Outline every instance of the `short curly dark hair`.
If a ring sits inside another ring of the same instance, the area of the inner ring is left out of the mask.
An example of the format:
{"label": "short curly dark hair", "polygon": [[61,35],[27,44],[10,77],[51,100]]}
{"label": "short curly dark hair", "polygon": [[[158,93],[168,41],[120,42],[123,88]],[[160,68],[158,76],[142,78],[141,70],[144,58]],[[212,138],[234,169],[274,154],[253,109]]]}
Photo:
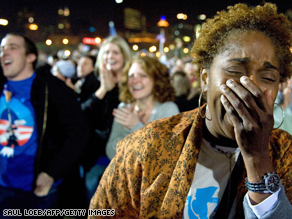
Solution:
{"label": "short curly dark hair", "polygon": [[133,63],[139,63],[142,68],[150,77],[154,81],[154,85],[152,93],[153,93],[154,97],[158,102],[163,103],[169,101],[175,101],[175,94],[174,89],[170,81],[169,69],[164,65],[155,57],[146,56],[144,57],[138,57],[134,58],[131,62],[127,63],[123,71],[121,79],[119,83],[120,94],[119,97],[120,101],[127,103],[131,103],[135,101],[129,90],[128,83],[128,73],[130,68]]}
{"label": "short curly dark hair", "polygon": [[[285,15],[277,13],[277,5],[270,3],[265,3],[263,6],[249,7],[245,4],[240,3],[233,6],[229,6],[226,11],[217,12],[217,15],[212,19],[207,19],[206,23],[204,23],[199,36],[194,43],[191,53],[194,58],[194,63],[198,65],[199,69],[203,68],[210,69],[213,59],[224,50],[227,43],[226,39],[232,35],[249,31],[258,31],[270,38],[275,47],[277,56],[278,56],[280,65],[280,82],[285,81],[291,74],[291,67],[292,55],[290,51],[292,44],[291,24]],[[200,71],[198,71],[196,76],[200,79]]]}

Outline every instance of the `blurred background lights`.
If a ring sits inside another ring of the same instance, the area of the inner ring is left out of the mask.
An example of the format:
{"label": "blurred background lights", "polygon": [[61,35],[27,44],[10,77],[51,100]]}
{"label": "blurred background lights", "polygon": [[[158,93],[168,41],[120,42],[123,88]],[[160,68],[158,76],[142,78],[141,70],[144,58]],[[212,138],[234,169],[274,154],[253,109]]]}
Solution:
{"label": "blurred background lights", "polygon": [[178,13],[180,14],[177,14],[177,19],[187,20],[185,19],[187,19],[187,15],[182,13]]}
{"label": "blurred background lights", "polygon": [[28,20],[29,23],[33,23],[34,22],[34,18],[33,17],[29,17]]}
{"label": "blurred background lights", "polygon": [[150,52],[154,52],[158,49],[154,46],[151,46],[149,49]]}
{"label": "blurred background lights", "polygon": [[156,52],[156,54],[155,54],[158,59],[161,55],[160,52]]}
{"label": "blurred background lights", "polygon": [[138,45],[133,45],[133,47],[132,47],[134,51],[137,51],[139,49]]}
{"label": "blurred background lights", "polygon": [[96,36],[95,41],[98,45],[101,41],[101,38],[97,37]]}
{"label": "blurred background lights", "polygon": [[8,20],[4,19],[0,19],[0,25],[7,26],[8,24]]}
{"label": "blurred background lights", "polygon": [[71,53],[70,50],[65,50],[64,53],[65,56],[68,57],[69,57]]}
{"label": "blurred background lights", "polygon": [[61,29],[65,28],[64,27],[64,24],[60,23],[59,25],[58,23],[58,28]]}
{"label": "blurred background lights", "polygon": [[63,9],[59,9],[58,12],[59,15],[63,15],[64,14],[64,10]]}
{"label": "blurred background lights", "polygon": [[199,36],[199,31],[201,30],[201,26],[202,25],[198,24],[195,26],[195,30],[196,38],[200,37]]}
{"label": "blurred background lights", "polygon": [[48,39],[47,39],[45,43],[47,44],[45,45],[49,45],[48,46],[52,44],[52,40]]}
{"label": "blurred background lights", "polygon": [[188,36],[184,36],[183,39],[184,42],[190,42],[191,40],[192,39]]}
{"label": "blurred background lights", "polygon": [[166,18],[163,14],[160,18],[159,22],[156,24],[160,27],[168,27],[169,25],[169,24],[166,20]]}
{"label": "blurred background lights", "polygon": [[115,0],[116,3],[119,4],[123,2],[123,0]]}
{"label": "blurred background lights", "polygon": [[168,47],[164,47],[163,51],[166,53],[170,52],[169,51],[169,48]]}
{"label": "blurred background lights", "polygon": [[206,15],[204,14],[202,14],[198,16],[198,19],[201,20],[205,20],[206,19]]}
{"label": "blurred background lights", "polygon": [[188,48],[184,48],[183,51],[186,55],[189,51],[189,49]]}
{"label": "blurred background lights", "polygon": [[34,30],[34,31],[38,29],[38,25],[34,24],[30,24],[29,27],[30,30]]}
{"label": "blurred background lights", "polygon": [[69,40],[66,38],[65,37],[62,41],[64,45],[65,43],[65,45],[69,43]]}
{"label": "blurred background lights", "polygon": [[90,32],[95,32],[95,28],[93,27],[91,27],[89,28]]}
{"label": "blurred background lights", "polygon": [[170,44],[169,47],[170,50],[172,50],[176,47],[175,46],[174,44]]}
{"label": "blurred background lights", "polygon": [[64,10],[64,16],[69,16],[70,14],[70,10],[66,7]]}

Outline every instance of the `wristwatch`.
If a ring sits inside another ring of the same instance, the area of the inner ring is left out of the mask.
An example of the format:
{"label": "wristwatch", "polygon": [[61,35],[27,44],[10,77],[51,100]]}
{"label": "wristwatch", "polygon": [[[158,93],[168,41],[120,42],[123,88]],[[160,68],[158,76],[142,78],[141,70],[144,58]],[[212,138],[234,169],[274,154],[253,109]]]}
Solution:
{"label": "wristwatch", "polygon": [[264,175],[259,183],[254,183],[248,182],[247,178],[245,178],[245,182],[248,190],[253,192],[262,193],[273,193],[277,192],[280,188],[281,182],[281,180],[277,173],[271,172],[273,173],[268,173],[264,174]]}

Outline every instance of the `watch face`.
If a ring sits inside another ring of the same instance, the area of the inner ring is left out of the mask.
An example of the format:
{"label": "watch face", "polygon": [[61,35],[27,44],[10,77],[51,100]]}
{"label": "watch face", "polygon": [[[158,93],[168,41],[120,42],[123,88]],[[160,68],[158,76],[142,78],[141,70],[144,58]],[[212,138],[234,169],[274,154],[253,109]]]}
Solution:
{"label": "watch face", "polygon": [[276,174],[272,174],[268,176],[265,181],[266,187],[269,192],[274,193],[278,191],[280,186],[280,177]]}

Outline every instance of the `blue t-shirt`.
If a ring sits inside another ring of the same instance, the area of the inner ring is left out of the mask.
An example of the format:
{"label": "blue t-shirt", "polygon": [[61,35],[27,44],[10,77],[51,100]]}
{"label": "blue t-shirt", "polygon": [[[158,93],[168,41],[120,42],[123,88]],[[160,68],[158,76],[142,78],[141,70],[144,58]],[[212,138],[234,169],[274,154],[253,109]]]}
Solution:
{"label": "blue t-shirt", "polygon": [[34,179],[34,165],[37,152],[37,148],[38,144],[37,139],[36,116],[31,101],[30,96],[32,83],[35,78],[35,72],[30,78],[20,81],[7,81],[1,94],[0,99],[0,185],[4,187],[20,189],[26,191],[30,191],[33,189]]}

